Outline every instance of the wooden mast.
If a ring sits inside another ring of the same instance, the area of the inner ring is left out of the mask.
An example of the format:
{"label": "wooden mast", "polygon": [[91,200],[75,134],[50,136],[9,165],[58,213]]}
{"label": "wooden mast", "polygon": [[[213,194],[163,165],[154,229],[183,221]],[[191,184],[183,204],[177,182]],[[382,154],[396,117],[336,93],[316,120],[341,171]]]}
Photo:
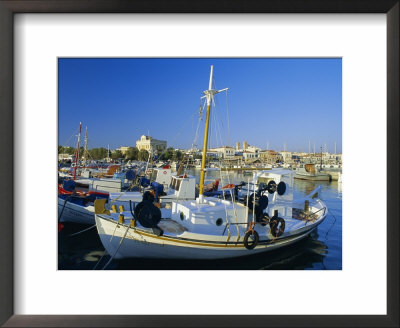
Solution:
{"label": "wooden mast", "polygon": [[81,125],[82,127],[81,121],[79,127],[79,132],[78,137],[77,146],[75,154],[75,162],[74,173],[73,180],[77,179],[76,178],[76,172],[78,163],[79,153],[80,142],[81,130]]}
{"label": "wooden mast", "polygon": [[88,153],[88,145],[87,130],[87,126],[85,130],[84,148],[84,165],[86,168]]}
{"label": "wooden mast", "polygon": [[209,89],[204,92],[207,102],[206,118],[205,125],[203,144],[202,158],[201,167],[200,179],[199,190],[199,200],[202,201],[203,199],[204,184],[205,174],[205,168],[207,149],[209,129],[210,110],[214,95],[220,92],[227,90],[228,88],[217,90],[212,89],[213,73],[213,65],[211,65],[209,85]]}

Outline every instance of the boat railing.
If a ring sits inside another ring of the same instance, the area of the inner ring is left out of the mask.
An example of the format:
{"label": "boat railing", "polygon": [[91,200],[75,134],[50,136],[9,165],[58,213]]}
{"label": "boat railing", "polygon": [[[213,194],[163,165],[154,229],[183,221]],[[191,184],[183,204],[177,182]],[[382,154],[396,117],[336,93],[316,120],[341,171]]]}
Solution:
{"label": "boat railing", "polygon": [[[325,216],[327,208],[325,205],[324,207],[323,207],[316,211],[312,213],[308,214],[306,214],[306,217],[311,217],[315,216],[315,215],[323,210],[323,212],[322,216]],[[315,219],[307,220],[306,219],[305,226],[310,222],[316,221],[317,219],[316,217]]]}

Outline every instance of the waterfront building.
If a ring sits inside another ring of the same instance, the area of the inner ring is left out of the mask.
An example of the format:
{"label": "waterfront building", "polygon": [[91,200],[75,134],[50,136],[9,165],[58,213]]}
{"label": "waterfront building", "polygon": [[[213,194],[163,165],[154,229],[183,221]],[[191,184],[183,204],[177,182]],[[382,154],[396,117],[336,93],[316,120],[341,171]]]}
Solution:
{"label": "waterfront building", "polygon": [[271,150],[262,150],[259,152],[259,156],[262,162],[264,163],[273,164],[277,162],[279,160],[277,151]]}
{"label": "waterfront building", "polygon": [[210,151],[218,153],[219,156],[217,157],[223,157],[221,158],[230,160],[235,158],[235,149],[232,147],[228,146],[225,146],[221,147],[208,150]]}
{"label": "waterfront building", "polygon": [[245,150],[243,152],[243,159],[244,159],[246,163],[253,162],[259,158],[259,156],[258,152],[253,152]]}
{"label": "waterfront building", "polygon": [[115,149],[118,150],[123,154],[121,155],[123,155],[127,154],[126,153],[129,149],[133,149],[133,147],[127,146],[120,146],[122,147]]}
{"label": "waterfront building", "polygon": [[259,153],[260,150],[261,152],[261,148],[259,148],[255,146],[250,146],[248,145],[246,150],[251,152],[258,153]]}
{"label": "waterfront building", "polygon": [[282,157],[283,162],[288,163],[292,162],[292,152],[286,151],[281,151],[280,154]]}
{"label": "waterfront building", "polygon": [[71,162],[75,161],[75,155],[68,154],[64,153],[60,153],[59,155],[58,153],[58,160],[61,161],[71,161]]}
{"label": "waterfront building", "polygon": [[162,140],[158,140],[153,138],[150,136],[142,135],[140,139],[136,141],[136,147],[137,147],[139,151],[143,149],[147,150],[148,151],[152,150],[154,153],[158,153],[159,154],[165,151],[167,147],[167,142]]}

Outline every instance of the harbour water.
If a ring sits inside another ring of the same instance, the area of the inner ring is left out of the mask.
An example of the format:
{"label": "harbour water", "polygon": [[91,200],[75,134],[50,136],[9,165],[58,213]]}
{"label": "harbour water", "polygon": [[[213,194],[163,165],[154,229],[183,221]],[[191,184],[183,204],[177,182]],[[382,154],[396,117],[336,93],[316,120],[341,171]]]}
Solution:
{"label": "harbour water", "polygon": [[[294,179],[293,192],[295,198],[308,194],[320,184],[322,187],[321,198],[327,206],[329,211],[326,219],[316,230],[303,240],[295,244],[273,251],[241,258],[222,260],[189,260],[136,259],[114,260],[107,266],[107,270],[260,270],[342,270],[342,183],[335,181],[328,182],[299,180]],[[96,227],[71,237],[71,235],[88,228],[88,226],[66,223],[58,236],[58,269],[63,270],[83,270],[102,269],[111,257],[105,251],[98,237]],[[247,181],[248,177],[236,172],[229,173],[230,184],[242,181]],[[221,173],[217,171],[207,171],[206,180],[213,180],[221,177]],[[226,183],[227,172],[223,172],[222,177]],[[198,176],[200,171],[187,172]]]}

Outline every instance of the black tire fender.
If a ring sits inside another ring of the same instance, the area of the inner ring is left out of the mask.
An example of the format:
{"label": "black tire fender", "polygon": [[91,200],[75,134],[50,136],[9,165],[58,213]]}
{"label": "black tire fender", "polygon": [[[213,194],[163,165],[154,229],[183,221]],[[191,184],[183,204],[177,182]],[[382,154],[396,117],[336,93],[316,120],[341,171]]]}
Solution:
{"label": "black tire fender", "polygon": [[[269,225],[270,223],[270,230],[271,234],[275,237],[278,237],[282,235],[285,229],[285,222],[283,218],[278,217],[274,217],[270,220]],[[279,230],[278,228],[278,224],[281,223],[279,227]]]}
{"label": "black tire fender", "polygon": [[[247,231],[244,237],[244,238],[243,242],[246,249],[250,250],[254,249],[257,245],[259,240],[259,236],[257,232],[258,231],[252,230],[248,230],[250,231]],[[253,243],[249,244],[249,239],[251,235],[254,235],[254,239]]]}

